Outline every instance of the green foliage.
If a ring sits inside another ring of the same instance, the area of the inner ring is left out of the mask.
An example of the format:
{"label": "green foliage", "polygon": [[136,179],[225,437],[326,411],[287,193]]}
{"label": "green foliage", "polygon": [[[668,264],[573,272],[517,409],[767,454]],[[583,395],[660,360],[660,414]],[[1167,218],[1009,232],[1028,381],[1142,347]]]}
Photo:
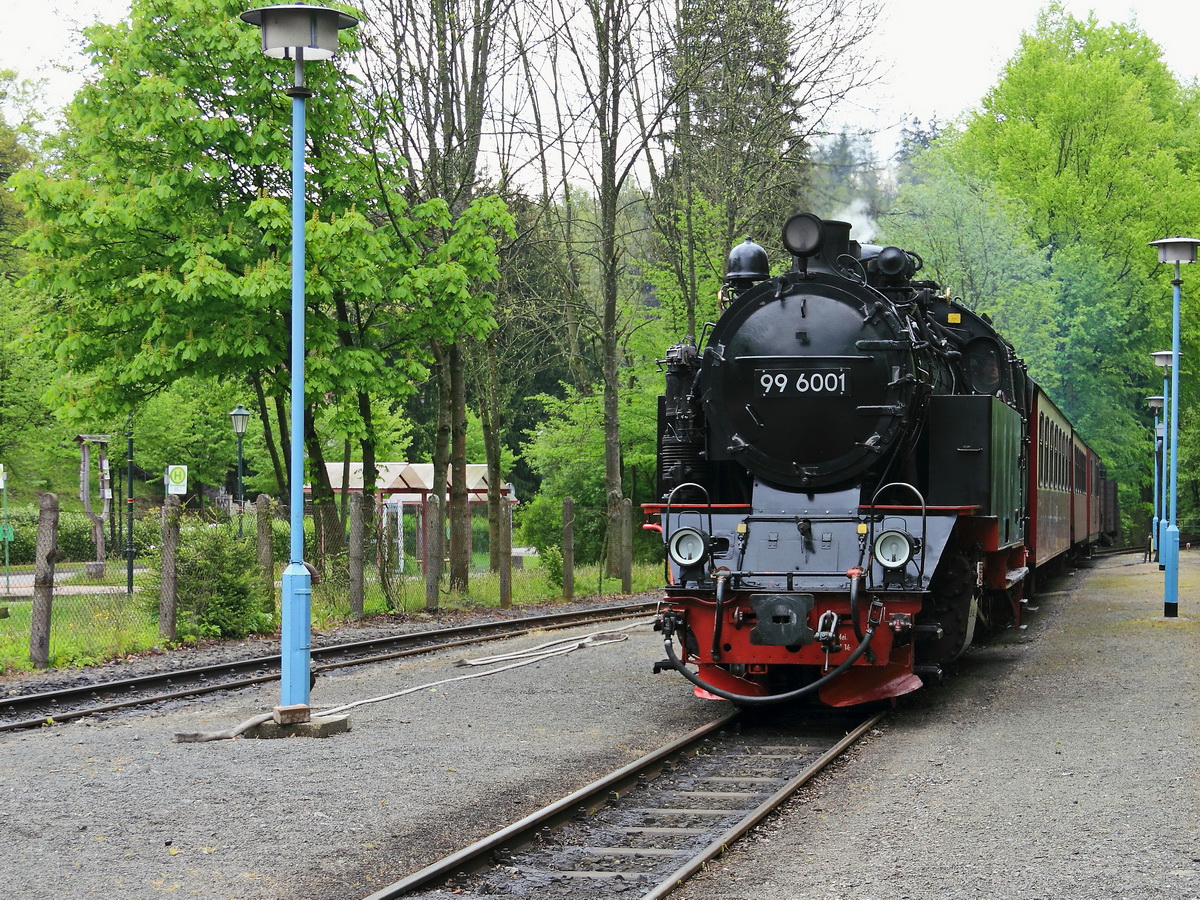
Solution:
{"label": "green foliage", "polygon": [[[225,526],[188,526],[181,529],[176,564],[177,588],[177,632],[181,638],[240,638],[252,633],[266,633],[274,629],[273,599],[264,593],[256,576],[255,544],[251,538],[237,540],[235,528]],[[161,551],[152,558],[152,567],[161,579]],[[147,593],[142,596],[157,611],[157,598]]]}
{"label": "green foliage", "polygon": [[956,164],[957,143],[952,136],[915,157],[909,167],[911,180],[902,185],[895,203],[881,222],[880,242],[917,250],[925,265],[922,275],[949,286],[968,308],[990,317],[1002,335],[1009,340],[1029,366],[1032,375],[1053,394],[1060,382],[1054,333],[1056,290],[1045,255],[1026,230],[1021,203],[1008,198],[989,180],[971,174]]}
{"label": "green foliage", "polygon": [[236,479],[236,437],[231,426],[229,413],[245,396],[246,388],[211,378],[182,378],[148,400],[134,420],[135,456],[138,465],[147,472],[161,474],[168,465],[188,465],[189,489],[195,490],[196,483],[215,485],[224,484],[231,472]]}
{"label": "green foliage", "polygon": [[561,548],[557,546],[547,546],[539,551],[541,569],[548,583],[553,587],[562,590],[564,582],[564,562]]}
{"label": "green foliage", "polygon": [[[91,531],[91,522],[84,513],[63,512],[59,516],[57,540],[58,546],[58,562],[84,562],[94,560],[96,553]],[[14,566],[36,563],[36,536],[39,512],[37,507],[20,505],[9,507],[9,520],[13,527],[13,540],[9,545],[9,560]],[[160,542],[160,529],[157,511],[134,520],[134,553],[139,556],[146,554],[152,547]],[[109,558],[122,556],[125,550],[123,542],[120,547],[107,546]],[[107,522],[105,528],[106,541],[110,533]]]}
{"label": "green foliage", "polygon": [[[204,408],[205,385],[250,382],[272,399],[287,391],[292,258],[288,141],[290,64],[264,59],[256,30],[239,21],[240,0],[134,0],[129,22],[87,30],[95,73],[70,107],[52,159],[15,179],[18,198],[27,205],[31,226],[23,238],[33,263],[26,286],[39,297],[25,350],[52,354],[56,367],[49,400],[66,416],[121,415],[170,388],[174,395],[159,402],[203,432],[191,435],[159,414],[145,421],[154,454],[190,455],[203,482],[223,481],[233,460],[225,403],[246,401],[245,391],[220,392],[219,406]],[[310,215],[306,225],[306,394],[320,412],[313,425],[338,441],[376,441],[371,397],[392,403],[426,378],[427,341],[485,336],[495,325],[485,284],[496,277],[497,236],[512,232],[506,209],[497,198],[479,198],[453,216],[441,198],[409,206],[393,166],[377,170],[361,147],[373,129],[346,56],[306,69],[307,85],[314,90],[307,127]]]}
{"label": "green foliage", "polygon": [[[1057,3],[1050,3],[960,135],[948,135],[910,162],[912,182],[903,189],[899,203],[906,222],[888,221],[889,234],[912,235],[914,249],[927,239],[934,249],[927,258],[939,275],[958,281],[966,301],[989,313],[1029,360],[1033,372],[1122,484],[1122,509],[1132,510],[1150,477],[1142,397],[1158,392],[1148,353],[1169,344],[1168,273],[1158,267],[1148,242],[1165,235],[1191,232],[1200,217],[1200,190],[1195,177],[1200,121],[1197,90],[1179,85],[1162,61],[1160,49],[1134,26],[1074,19]],[[1197,361],[1184,347],[1183,409],[1196,392]],[[1185,345],[1195,340],[1196,325],[1185,326]]]}

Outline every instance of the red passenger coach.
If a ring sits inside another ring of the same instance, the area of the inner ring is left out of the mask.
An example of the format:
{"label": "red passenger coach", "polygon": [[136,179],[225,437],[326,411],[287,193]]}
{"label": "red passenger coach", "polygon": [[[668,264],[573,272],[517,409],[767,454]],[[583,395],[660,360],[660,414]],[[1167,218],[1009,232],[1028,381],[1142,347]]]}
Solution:
{"label": "red passenger coach", "polygon": [[1033,401],[1029,419],[1031,453],[1028,494],[1030,502],[1029,554],[1035,569],[1067,554],[1083,554],[1096,544],[1113,539],[1119,530],[1116,484],[1108,480],[1098,456],[1074,429],[1066,417],[1040,387],[1030,381]]}

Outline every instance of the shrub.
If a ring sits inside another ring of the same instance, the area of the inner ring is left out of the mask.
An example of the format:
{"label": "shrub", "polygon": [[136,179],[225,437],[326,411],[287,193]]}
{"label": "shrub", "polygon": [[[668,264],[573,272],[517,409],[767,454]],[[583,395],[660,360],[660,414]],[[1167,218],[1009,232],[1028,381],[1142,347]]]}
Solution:
{"label": "shrub", "polygon": [[[262,590],[256,575],[255,543],[251,538],[237,539],[235,528],[227,526],[194,526],[181,529],[176,567],[177,577],[177,633],[182,638],[240,638],[252,633],[271,632],[275,624],[272,612],[273,600]],[[161,578],[161,555],[154,553],[152,567]],[[157,614],[157,599],[155,594],[153,611]]]}
{"label": "shrub", "polygon": [[[60,512],[57,537],[59,562],[79,562],[95,560],[95,547],[92,539],[91,522],[83,512]],[[13,507],[9,511],[9,522],[13,527],[13,539],[9,545],[9,562],[15,565],[30,564],[36,562],[36,539],[39,511],[35,505]],[[134,547],[136,556],[142,556],[160,541],[160,512],[155,509],[137,515],[134,522]],[[106,552],[109,559],[124,558],[126,537],[123,533],[115,546],[109,539],[110,533],[109,523],[105,522]],[[127,520],[121,522],[121,529],[127,528]],[[120,508],[113,513],[125,513]]]}
{"label": "shrub", "polygon": [[557,546],[547,546],[539,551],[540,566],[550,586],[561,591],[563,587],[563,557],[561,549]]}

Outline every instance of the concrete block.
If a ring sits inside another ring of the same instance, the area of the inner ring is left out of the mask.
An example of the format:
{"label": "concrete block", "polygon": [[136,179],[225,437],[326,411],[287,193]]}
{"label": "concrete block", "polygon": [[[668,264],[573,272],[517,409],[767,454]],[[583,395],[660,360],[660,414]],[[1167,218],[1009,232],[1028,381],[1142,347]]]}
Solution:
{"label": "concrete block", "polygon": [[350,719],[348,715],[326,716],[314,716],[309,721],[289,724],[279,724],[272,720],[261,723],[242,733],[241,737],[255,739],[268,739],[298,737],[306,737],[323,738],[350,731]]}

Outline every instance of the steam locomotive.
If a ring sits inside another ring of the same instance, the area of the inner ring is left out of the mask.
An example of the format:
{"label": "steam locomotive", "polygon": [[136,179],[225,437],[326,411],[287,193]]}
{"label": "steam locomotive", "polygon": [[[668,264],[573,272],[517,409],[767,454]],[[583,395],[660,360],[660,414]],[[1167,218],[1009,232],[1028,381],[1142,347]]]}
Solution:
{"label": "steam locomotive", "polygon": [[674,670],[692,682],[696,693],[753,707],[812,694],[833,707],[883,700],[917,690],[986,632],[1021,624],[1040,569],[1116,536],[1116,488],[1098,459],[986,317],[974,313],[936,282],[918,279],[923,260],[915,252],[851,241],[851,225],[800,212],[785,222],[782,241],[793,259],[788,273],[771,278],[766,251],[748,239],[731,252],[720,317],[700,343],[683,342],[668,349],[658,419],[658,502],[646,505],[650,528],[661,532],[667,585],[656,627],[663,632],[666,657],[654,670]]}

